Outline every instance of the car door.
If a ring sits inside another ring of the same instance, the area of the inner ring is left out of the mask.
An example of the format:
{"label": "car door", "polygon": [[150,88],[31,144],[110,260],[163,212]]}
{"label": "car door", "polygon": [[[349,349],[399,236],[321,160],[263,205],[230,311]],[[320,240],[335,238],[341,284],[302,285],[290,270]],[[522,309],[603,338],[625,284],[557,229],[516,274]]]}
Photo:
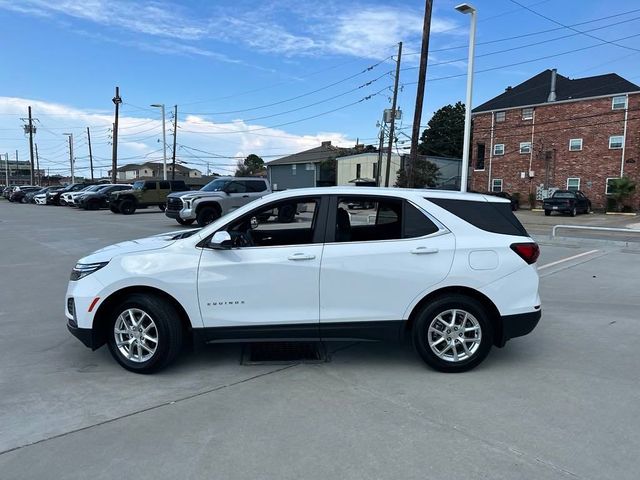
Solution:
{"label": "car door", "polygon": [[[215,249],[203,244],[198,275],[198,295],[204,326],[213,329],[225,327],[249,336],[258,329],[263,333],[271,331],[278,335],[318,338],[319,316],[319,273],[323,247],[324,226],[326,219],[326,205],[321,196],[311,196],[277,201],[255,209],[223,226],[219,231],[228,231],[232,238],[232,249]],[[297,212],[294,217],[283,219],[277,215],[278,209],[292,207]]]}
{"label": "car door", "polygon": [[233,211],[249,202],[250,198],[247,188],[244,182],[235,180],[231,180],[224,188],[224,192],[228,195],[227,202],[228,206],[228,212]]}
{"label": "car door", "polygon": [[[323,337],[341,337],[374,338],[388,326],[398,325],[405,317],[408,307],[426,290],[445,279],[453,261],[455,242],[453,234],[415,205],[401,198],[352,195],[336,197],[330,205],[327,223],[327,241],[323,253],[320,278],[320,311],[321,333]],[[349,204],[367,205],[367,209],[347,211]]]}

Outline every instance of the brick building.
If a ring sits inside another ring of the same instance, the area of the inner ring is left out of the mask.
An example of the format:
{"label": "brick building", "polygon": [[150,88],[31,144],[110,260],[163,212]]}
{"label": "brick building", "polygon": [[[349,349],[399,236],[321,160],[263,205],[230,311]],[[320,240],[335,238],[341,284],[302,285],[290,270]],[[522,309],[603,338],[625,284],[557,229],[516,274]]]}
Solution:
{"label": "brick building", "polygon": [[[640,184],[640,87],[615,74],[609,74],[577,79],[570,79],[556,73],[555,69],[545,71],[514,87],[507,87],[503,93],[473,109],[473,146],[471,162],[470,189],[480,191],[506,191],[519,194],[522,203],[528,203],[529,194],[535,194],[538,201],[555,189],[574,189],[583,191],[591,200],[594,208],[606,208],[609,179],[628,176]],[[638,195],[628,201],[634,208],[638,208]]]}

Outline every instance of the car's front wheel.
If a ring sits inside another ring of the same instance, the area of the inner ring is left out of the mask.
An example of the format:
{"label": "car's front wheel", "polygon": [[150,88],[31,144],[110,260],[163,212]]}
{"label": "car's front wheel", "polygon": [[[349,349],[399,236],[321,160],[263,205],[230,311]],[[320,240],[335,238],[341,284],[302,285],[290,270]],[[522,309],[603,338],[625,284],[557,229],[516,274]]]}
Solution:
{"label": "car's front wheel", "polygon": [[551,211],[546,209],[544,211],[545,216],[549,216],[551,215]]}
{"label": "car's front wheel", "polygon": [[120,211],[117,204],[115,204],[112,202],[109,207],[111,212],[114,213],[120,213]]}
{"label": "car's front wheel", "polygon": [[133,200],[128,199],[124,199],[120,204],[119,207],[120,213],[124,214],[125,215],[129,215],[134,213],[136,209],[136,206]]}
{"label": "car's front wheel", "polygon": [[475,367],[485,359],[491,348],[493,341],[493,330],[485,308],[475,299],[461,295],[452,295],[437,299],[424,306],[417,314],[413,330],[413,339],[415,347],[422,358],[429,366],[439,371],[452,373],[467,371]]}
{"label": "car's front wheel", "polygon": [[172,304],[155,295],[139,294],[132,294],[113,309],[110,315],[108,345],[111,353],[118,363],[126,369],[138,373],[151,373],[159,370],[170,364],[179,354],[182,346],[183,334],[178,313]]}
{"label": "car's front wheel", "polygon": [[220,218],[220,213],[217,208],[211,207],[202,207],[197,214],[197,220],[198,226],[203,227],[207,225]]}
{"label": "car's front wheel", "polygon": [[575,207],[573,207],[570,211],[569,213],[571,217],[575,217],[577,214],[577,208]]}

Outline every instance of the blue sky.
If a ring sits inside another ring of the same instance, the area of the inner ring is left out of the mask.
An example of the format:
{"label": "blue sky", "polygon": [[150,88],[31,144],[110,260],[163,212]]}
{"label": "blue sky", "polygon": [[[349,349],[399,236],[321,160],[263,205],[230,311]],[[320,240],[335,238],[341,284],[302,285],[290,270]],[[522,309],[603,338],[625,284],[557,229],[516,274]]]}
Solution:
{"label": "blue sky", "polygon": [[[42,165],[53,173],[69,174],[66,132],[74,132],[78,172],[84,174],[88,164],[85,128],[90,125],[96,163],[105,175],[110,161],[110,127],[113,120],[113,98],[115,84],[121,88],[120,164],[161,159],[161,123],[159,110],[148,107],[153,103],[166,103],[168,123],[171,106],[178,104],[178,159],[202,170],[232,171],[237,158],[256,152],[267,160],[315,146],[325,139],[346,146],[356,142],[374,143],[382,110],[389,107],[394,54],[398,40],[404,42],[399,105],[404,112],[399,138],[403,142],[411,128],[424,1],[338,1],[334,0],[232,1],[0,0],[0,22],[3,26],[0,54],[0,153],[19,151],[20,159],[28,159],[28,142],[21,128],[29,104],[39,122],[36,137]],[[557,68],[560,74],[574,78],[613,72],[640,84],[638,37],[619,40],[640,33],[640,4],[635,0],[605,2],[594,0],[517,0],[537,13],[589,34],[584,35],[558,25],[508,0],[475,0],[479,14],[474,106],[548,68]],[[464,99],[469,17],[453,10],[458,1],[434,0],[430,59],[422,125],[438,107]],[[587,47],[580,52],[560,54]]]}

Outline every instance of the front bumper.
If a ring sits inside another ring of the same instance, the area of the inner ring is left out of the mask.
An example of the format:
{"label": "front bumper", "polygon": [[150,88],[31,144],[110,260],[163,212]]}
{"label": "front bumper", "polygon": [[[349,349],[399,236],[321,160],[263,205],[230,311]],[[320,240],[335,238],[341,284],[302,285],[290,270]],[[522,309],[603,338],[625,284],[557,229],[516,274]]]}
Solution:
{"label": "front bumper", "polygon": [[74,325],[72,320],[68,320],[67,325],[69,332],[77,338],[87,347],[95,350],[94,345],[93,333],[92,329],[80,328]]}
{"label": "front bumper", "polygon": [[502,316],[502,338],[501,345],[503,345],[510,339],[526,335],[530,333],[537,325],[542,315],[541,309],[531,312],[512,315],[508,315]]}
{"label": "front bumper", "polygon": [[196,219],[196,215],[194,209],[188,209],[184,208],[180,210],[172,210],[166,209],[165,214],[166,216],[173,219],[192,220]]}
{"label": "front bumper", "polygon": [[165,209],[165,215],[169,218],[173,219],[177,219],[181,218],[180,215],[180,211],[175,210],[171,210]]}

